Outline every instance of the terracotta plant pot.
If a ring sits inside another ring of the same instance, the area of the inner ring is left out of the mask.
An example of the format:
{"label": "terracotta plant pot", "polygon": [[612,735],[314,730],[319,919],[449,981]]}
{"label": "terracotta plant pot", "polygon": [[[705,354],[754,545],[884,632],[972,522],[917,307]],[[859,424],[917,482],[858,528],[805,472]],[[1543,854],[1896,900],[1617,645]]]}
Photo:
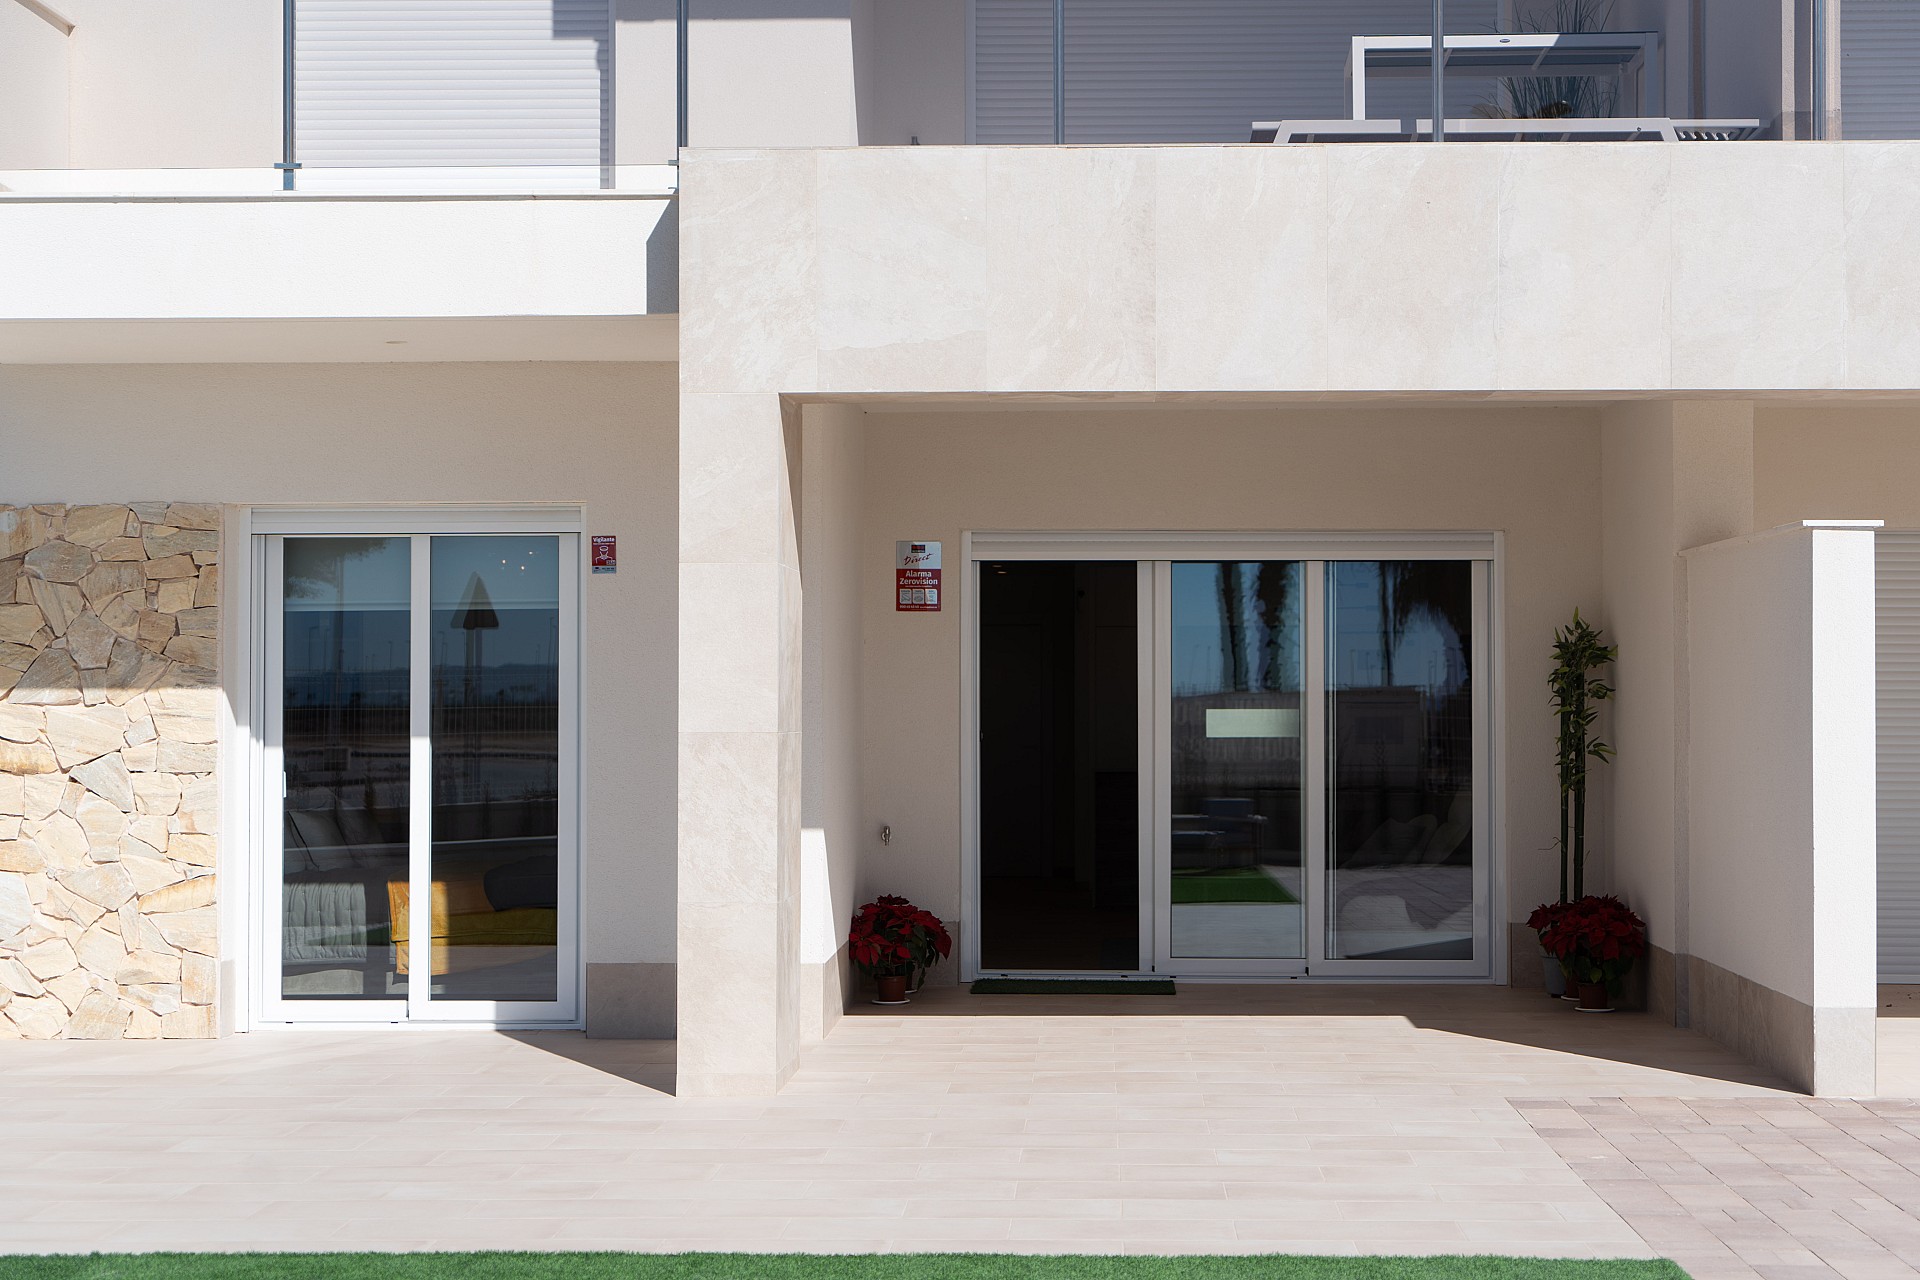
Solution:
{"label": "terracotta plant pot", "polygon": [[1602,982],[1580,982],[1578,986],[1579,998],[1578,1010],[1585,1012],[1612,1012],[1606,984]]}
{"label": "terracotta plant pot", "polygon": [[908,974],[876,976],[877,995],[872,1002],[879,1005],[902,1005],[908,1003],[907,990]]}

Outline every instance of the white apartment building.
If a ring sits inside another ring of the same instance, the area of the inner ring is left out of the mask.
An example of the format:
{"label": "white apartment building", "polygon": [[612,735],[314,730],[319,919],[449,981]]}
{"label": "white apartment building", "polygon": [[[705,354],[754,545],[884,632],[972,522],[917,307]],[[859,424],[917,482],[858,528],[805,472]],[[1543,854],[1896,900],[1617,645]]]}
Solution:
{"label": "white apartment building", "polygon": [[0,1037],[203,1037],[296,1025],[442,1022],[677,1038],[681,1094],[771,1093],[858,994],[843,940],[858,903],[902,892],[953,924],[958,956],[934,981],[1003,975],[1538,985],[1528,911],[1559,887],[1550,640],[1577,607],[1621,647],[1595,795],[1589,887],[1622,895],[1650,924],[1644,1002],[1818,1093],[1872,1093],[1876,984],[1920,984],[1920,14],[1912,0],[1447,0],[1438,42],[1428,0],[147,0],[0,0],[0,998]]}

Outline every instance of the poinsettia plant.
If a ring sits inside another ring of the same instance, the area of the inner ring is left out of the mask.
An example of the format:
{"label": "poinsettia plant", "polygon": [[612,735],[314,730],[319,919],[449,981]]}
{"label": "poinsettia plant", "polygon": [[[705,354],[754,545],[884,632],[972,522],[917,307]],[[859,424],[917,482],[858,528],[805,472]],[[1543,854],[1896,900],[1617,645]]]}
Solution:
{"label": "poinsettia plant", "polygon": [[951,936],[940,919],[902,897],[887,894],[863,906],[855,914],[849,936],[850,955],[859,969],[870,977],[906,975],[917,969],[923,972],[951,953]]}
{"label": "poinsettia plant", "polygon": [[1534,908],[1525,925],[1540,936],[1544,948],[1547,932],[1558,918],[1563,915],[1571,908],[1572,904],[1565,902],[1544,903]]}
{"label": "poinsettia plant", "polygon": [[1573,902],[1538,907],[1529,919],[1529,926],[1540,930],[1543,947],[1558,958],[1574,982],[1605,984],[1610,994],[1619,995],[1622,980],[1635,961],[1646,953],[1645,923],[1615,895],[1587,895]]}

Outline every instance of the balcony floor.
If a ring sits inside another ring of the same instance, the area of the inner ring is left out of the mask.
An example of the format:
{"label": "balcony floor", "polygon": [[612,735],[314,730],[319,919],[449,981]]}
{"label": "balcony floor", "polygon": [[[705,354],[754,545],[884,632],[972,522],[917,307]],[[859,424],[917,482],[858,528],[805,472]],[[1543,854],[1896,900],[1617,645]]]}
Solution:
{"label": "balcony floor", "polygon": [[[1837,1264],[1830,1274],[1887,1274],[1920,1251],[1920,1109],[1907,1102],[1821,1102],[1799,1098],[1702,1039],[1632,1014],[1582,1016],[1540,995],[1486,988],[1188,987],[1176,998],[971,997],[954,988],[927,990],[904,1016],[864,1006],[806,1054],[787,1090],[773,1099],[674,1099],[671,1044],[458,1031],[268,1032],[216,1042],[0,1044],[8,1095],[9,1157],[0,1168],[0,1250],[567,1248],[679,1250],[1134,1252],[1492,1252],[1576,1256],[1675,1256],[1701,1276],[1754,1276],[1756,1266]],[[1920,1039],[1882,1036],[1899,1059],[1920,1058]],[[1920,1021],[1888,1019],[1882,1028],[1903,1034]]]}

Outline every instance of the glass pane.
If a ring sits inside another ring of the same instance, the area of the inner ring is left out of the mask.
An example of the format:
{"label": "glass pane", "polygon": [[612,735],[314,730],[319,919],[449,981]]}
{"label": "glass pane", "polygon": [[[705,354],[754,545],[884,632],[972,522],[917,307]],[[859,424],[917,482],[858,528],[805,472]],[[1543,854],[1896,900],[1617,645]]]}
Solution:
{"label": "glass pane", "polygon": [[409,781],[409,546],[405,538],[287,538],[284,543],[283,740],[284,745],[282,995],[289,999],[382,999],[406,995],[406,969],[396,962],[393,928],[394,889],[404,897],[408,873]]}
{"label": "glass pane", "polygon": [[1299,562],[1250,563],[1177,563],[1172,566],[1171,866],[1170,945],[1175,958],[1304,958],[1302,759],[1303,573]]}
{"label": "glass pane", "polygon": [[1136,566],[1128,563],[1005,562],[981,564],[979,637],[981,962],[988,970],[1134,970],[1140,968],[1137,725],[1138,656]]}
{"label": "glass pane", "polygon": [[1472,565],[1461,561],[1332,562],[1327,566],[1329,799],[1328,958],[1462,961],[1473,958],[1473,732],[1471,666]]}
{"label": "glass pane", "polygon": [[[438,998],[552,1002],[557,999],[559,750],[559,540],[552,536],[433,537],[431,546],[433,810],[431,869],[431,992]],[[413,963],[412,948],[402,947],[402,964]]]}

